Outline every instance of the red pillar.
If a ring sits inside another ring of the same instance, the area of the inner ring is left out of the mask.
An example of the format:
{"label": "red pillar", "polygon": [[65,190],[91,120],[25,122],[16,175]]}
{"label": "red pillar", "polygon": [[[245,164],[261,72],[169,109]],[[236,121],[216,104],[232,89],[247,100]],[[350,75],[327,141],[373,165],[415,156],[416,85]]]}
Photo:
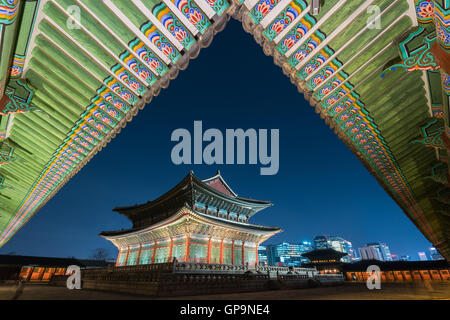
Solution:
{"label": "red pillar", "polygon": [[155,258],[157,249],[157,242],[155,242],[153,246],[153,251],[151,263],[153,264],[155,262]]}
{"label": "red pillar", "polygon": [[232,244],[231,257],[231,263],[234,264],[234,240],[232,240]]}
{"label": "red pillar", "polygon": [[207,262],[208,264],[211,263],[211,239],[210,237],[208,242],[207,257]]}
{"label": "red pillar", "polygon": [[121,250],[119,248],[119,252],[116,262],[116,266],[118,266],[121,254]]}
{"label": "red pillar", "polygon": [[220,264],[223,264],[223,244],[224,240],[222,237],[221,241],[220,250]]}
{"label": "red pillar", "polygon": [[169,262],[172,261],[173,245],[173,240],[171,237],[171,241],[169,251],[169,255],[168,260]]}
{"label": "red pillar", "polygon": [[243,240],[242,245],[242,260],[241,258],[242,265],[245,265],[245,243]]}
{"label": "red pillar", "polygon": [[142,246],[140,243],[139,250],[137,258],[136,265],[139,265],[140,263],[140,258],[142,247]]}
{"label": "red pillar", "polygon": [[257,243],[255,248],[256,254],[256,266],[260,265],[259,264],[258,249],[258,245]]}
{"label": "red pillar", "polygon": [[185,262],[189,262],[189,258],[190,246],[190,240],[189,236],[186,236],[185,254],[185,258],[184,256]]}
{"label": "red pillar", "polygon": [[125,263],[125,267],[127,265],[129,254],[130,249],[128,246],[127,251],[127,253]]}

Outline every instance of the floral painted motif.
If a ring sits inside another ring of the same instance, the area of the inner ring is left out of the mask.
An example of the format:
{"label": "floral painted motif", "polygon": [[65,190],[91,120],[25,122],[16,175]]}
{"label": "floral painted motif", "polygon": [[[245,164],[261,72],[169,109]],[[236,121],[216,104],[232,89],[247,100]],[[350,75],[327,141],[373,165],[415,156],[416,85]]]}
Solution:
{"label": "floral painted motif", "polygon": [[229,3],[225,0],[207,0],[207,2],[212,8],[216,13],[219,16],[221,16],[225,10],[229,7]]}
{"label": "floral painted motif", "polygon": [[357,97],[354,93],[351,95],[347,95],[347,96],[343,98],[334,105],[327,110],[329,115],[333,117],[335,121],[339,123],[339,117],[336,116],[340,114],[340,113],[346,110],[349,110],[354,113],[359,109],[354,108],[356,104],[357,106],[357,101],[355,104],[356,97]]}
{"label": "floral painted motif", "polygon": [[254,7],[250,12],[250,15],[257,24],[281,1],[282,0],[260,0]]}
{"label": "floral painted motif", "polygon": [[446,73],[443,71],[441,71],[442,84],[444,93],[449,96],[450,96],[450,76]]}
{"label": "floral painted motif", "polygon": [[141,85],[126,69],[119,64],[117,64],[111,68],[111,70],[121,81],[129,86],[133,91],[135,93],[140,96],[143,96],[146,91],[146,88]]}
{"label": "floral painted motif", "polygon": [[334,74],[342,65],[343,64],[336,59],[335,59],[327,65],[317,74],[308,81],[307,80],[306,84],[311,90],[315,90],[316,88],[321,86],[323,82],[324,82]]}
{"label": "floral painted motif", "polygon": [[303,80],[305,80],[309,75],[313,73],[328,60],[328,58],[334,54],[334,51],[332,50],[327,46],[325,46],[321,51],[309,60],[307,64],[301,69],[298,71],[297,75]]}
{"label": "floral painted motif", "polygon": [[153,8],[153,13],[157,18],[163,25],[185,48],[189,50],[195,41],[191,35],[187,30],[181,23],[174,15],[164,3],[161,3]]}
{"label": "floral painted motif", "polygon": [[77,134],[81,137],[87,141],[92,144],[95,144],[96,142],[96,141],[93,136],[88,135],[81,131],[80,130]]}
{"label": "floral painted motif", "polygon": [[428,1],[416,0],[416,12],[418,20],[421,23],[428,23],[433,22],[433,18],[435,13],[435,7],[433,1]]}
{"label": "floral painted motif", "polygon": [[103,139],[104,136],[97,130],[91,126],[86,123],[85,125],[81,126],[81,129],[87,133],[88,134],[94,137],[99,140]]}
{"label": "floral painted motif", "polygon": [[152,85],[156,82],[157,78],[153,72],[139,62],[132,54],[127,51],[126,51],[120,55],[120,59],[130,68],[137,74],[138,74],[141,79],[149,85],[151,86]]}
{"label": "floral painted motif", "polygon": [[97,93],[101,96],[110,104],[115,108],[119,110],[124,113],[127,113],[130,109],[129,105],[116,96],[115,94],[106,87],[102,86],[101,88],[97,90]]}
{"label": "floral painted motif", "polygon": [[433,17],[434,22],[436,30],[436,33],[442,47],[447,50],[450,50],[450,11],[447,3],[447,10],[441,7],[440,3],[436,1],[435,6],[435,13]]}
{"label": "floral painted motif", "polygon": [[309,56],[310,53],[325,39],[325,35],[320,32],[317,31],[291,55],[288,60],[290,65],[294,67],[299,63]]}
{"label": "floral painted motif", "polygon": [[121,83],[119,83],[116,79],[111,76],[107,78],[106,78],[104,82],[106,86],[108,86],[110,89],[127,102],[132,105],[136,104],[138,100],[136,96],[135,96],[127,89],[123,87]]}
{"label": "floral painted motif", "polygon": [[107,126],[112,127],[116,125],[117,125],[117,121],[115,121],[113,117],[110,116],[100,108],[97,108],[92,111],[92,115],[100,121],[106,124]]}
{"label": "floral painted motif", "polygon": [[109,116],[115,119],[115,120],[120,121],[123,117],[123,113],[109,104],[108,102],[104,100],[101,96],[98,95],[91,99],[92,103],[97,106],[104,112]]}
{"label": "floral painted motif", "polygon": [[446,47],[450,48],[450,34],[444,27],[438,26],[436,30],[437,36],[444,47]]}
{"label": "floral painted motif", "polygon": [[72,141],[73,142],[68,143],[68,144],[71,148],[77,152],[78,152],[82,154],[85,156],[88,154],[88,150],[84,148],[76,143]]}
{"label": "floral painted motif", "polygon": [[306,5],[303,1],[294,0],[286,7],[264,31],[265,36],[270,40],[273,40],[277,36],[299,16],[301,12],[305,9]]}
{"label": "floral painted motif", "polygon": [[103,133],[107,133],[110,131],[110,127],[95,117],[93,117],[92,115],[88,117],[87,116],[86,121],[96,129],[103,132]]}
{"label": "floral painted motif", "polygon": [[211,23],[209,21],[201,10],[193,0],[171,0],[175,5],[192,24],[203,34],[207,30]]}
{"label": "floral painted motif", "polygon": [[14,55],[11,67],[10,76],[10,78],[15,79],[20,78],[23,72],[23,69],[25,61],[25,56],[19,55],[15,54],[17,55]]}
{"label": "floral painted motif", "polygon": [[338,124],[340,121],[338,116],[339,116],[341,112],[350,110],[353,113],[363,108],[363,104],[358,101],[359,95],[351,91],[347,88],[343,88],[338,91],[334,93],[321,103],[322,105],[335,120]]}
{"label": "floral painted motif", "polygon": [[[75,135],[72,139],[81,146],[88,149],[89,151],[93,149],[94,145],[93,144],[89,142],[81,136],[79,135]],[[70,166],[72,162],[71,161],[67,161],[65,164],[63,161],[59,160],[57,163],[59,162],[61,165],[66,166],[66,168]]]}
{"label": "floral painted motif", "polygon": [[[321,88],[316,92],[315,91],[314,95],[317,99],[321,100],[325,97],[332,92],[342,84],[348,76],[347,74],[341,71],[337,75],[333,77]],[[351,84],[347,83],[346,84],[347,87],[353,87]]]}
{"label": "floral painted motif", "polygon": [[150,41],[166,56],[173,62],[175,63],[181,56],[177,49],[169,42],[166,38],[151,22],[146,22],[141,28],[141,30]]}
{"label": "floral painted motif", "polygon": [[140,57],[140,59],[156,73],[161,76],[165,74],[168,69],[166,65],[149,49],[137,38],[129,43],[129,47]]}

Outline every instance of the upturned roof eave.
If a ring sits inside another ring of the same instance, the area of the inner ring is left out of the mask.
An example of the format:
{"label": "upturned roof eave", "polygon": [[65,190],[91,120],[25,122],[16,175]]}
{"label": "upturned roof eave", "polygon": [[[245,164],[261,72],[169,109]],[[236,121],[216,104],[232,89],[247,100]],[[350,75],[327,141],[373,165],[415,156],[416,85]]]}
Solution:
{"label": "upturned roof eave", "polygon": [[[195,190],[207,193],[219,198],[224,201],[238,205],[242,205],[254,208],[255,213],[265,208],[274,205],[269,201],[258,200],[247,198],[229,196],[211,187],[194,175],[192,171],[174,187],[170,190],[156,199],[143,204],[134,205],[134,206],[115,207],[113,211],[126,215],[131,214],[136,211],[139,211],[153,207],[175,196],[190,187],[189,193]],[[190,198],[194,201],[193,193]],[[213,178],[209,178],[208,180]]]}
{"label": "upturned roof eave", "polygon": [[180,210],[163,220],[153,225],[139,228],[133,228],[124,230],[110,231],[103,231],[98,235],[108,240],[113,240],[125,235],[135,235],[147,231],[158,228],[169,223],[172,223],[180,219],[187,214],[193,218],[203,222],[221,225],[225,227],[230,227],[240,229],[253,230],[257,232],[261,232],[266,235],[279,233],[283,231],[280,227],[266,226],[252,224],[248,224],[232,221],[222,219],[196,212],[188,208],[181,208]]}

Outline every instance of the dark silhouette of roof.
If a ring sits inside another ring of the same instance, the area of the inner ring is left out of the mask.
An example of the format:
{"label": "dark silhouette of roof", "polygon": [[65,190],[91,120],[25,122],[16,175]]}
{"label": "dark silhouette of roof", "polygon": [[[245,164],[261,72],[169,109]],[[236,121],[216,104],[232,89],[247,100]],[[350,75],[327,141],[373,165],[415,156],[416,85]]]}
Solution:
{"label": "dark silhouette of roof", "polygon": [[326,248],[322,249],[316,249],[302,254],[302,256],[307,258],[312,261],[315,260],[334,260],[338,261],[343,257],[347,255],[347,253],[338,251],[332,248]]}
{"label": "dark silhouette of roof", "polygon": [[353,263],[343,263],[342,266],[343,270],[348,272],[355,271],[366,271],[369,265],[375,265],[379,266],[381,271],[398,270],[419,270],[442,269],[449,269],[449,263],[445,260],[414,261],[390,261],[368,260],[363,260]]}

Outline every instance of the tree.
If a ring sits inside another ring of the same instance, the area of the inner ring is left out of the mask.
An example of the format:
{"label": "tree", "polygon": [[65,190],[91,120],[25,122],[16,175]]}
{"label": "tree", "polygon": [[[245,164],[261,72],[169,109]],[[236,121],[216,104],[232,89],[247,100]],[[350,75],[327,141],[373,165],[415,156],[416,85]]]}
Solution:
{"label": "tree", "polygon": [[94,250],[91,256],[92,259],[97,260],[107,260],[109,257],[110,256],[108,250],[104,248],[98,248]]}

